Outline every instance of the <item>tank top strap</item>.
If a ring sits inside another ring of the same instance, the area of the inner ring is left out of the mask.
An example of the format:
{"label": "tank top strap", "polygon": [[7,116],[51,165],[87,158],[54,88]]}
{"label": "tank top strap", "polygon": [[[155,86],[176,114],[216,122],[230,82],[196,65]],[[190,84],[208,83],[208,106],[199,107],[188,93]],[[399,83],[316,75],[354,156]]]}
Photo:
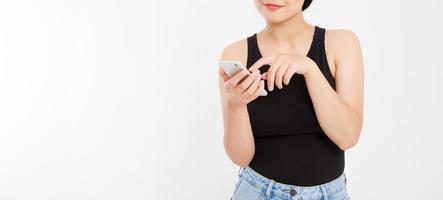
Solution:
{"label": "tank top strap", "polygon": [[308,57],[312,58],[317,64],[320,69],[332,87],[335,89],[335,80],[332,75],[327,59],[326,51],[325,46],[325,39],[326,29],[322,27],[320,27],[316,25],[315,27],[314,38],[311,51],[308,55]]}
{"label": "tank top strap", "polygon": [[255,62],[261,58],[261,54],[259,51],[258,45],[257,42],[257,33],[254,33],[254,34],[247,37],[247,62],[246,67],[249,69]]}
{"label": "tank top strap", "polygon": [[319,40],[324,40],[325,36],[325,30],[326,32],[325,28],[320,27],[316,25],[315,24],[314,39]]}

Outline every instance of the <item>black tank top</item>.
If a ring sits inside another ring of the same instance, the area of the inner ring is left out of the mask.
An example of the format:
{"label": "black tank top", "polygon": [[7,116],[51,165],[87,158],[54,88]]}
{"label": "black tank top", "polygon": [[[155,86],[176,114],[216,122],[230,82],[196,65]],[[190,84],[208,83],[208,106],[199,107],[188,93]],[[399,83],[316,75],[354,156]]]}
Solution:
{"label": "black tank top", "polygon": [[[344,153],[322,130],[317,119],[313,105],[303,75],[294,74],[291,79],[289,85],[283,85],[282,89],[275,88],[271,93],[268,89],[265,79],[265,88],[269,95],[259,97],[247,104],[248,113],[255,141],[255,155],[248,166],[266,177],[281,183],[303,186],[310,186],[322,184],[338,178],[343,173],[345,164]],[[331,86],[335,91],[335,81],[330,70],[326,57],[324,41],[325,29],[315,25],[314,36],[307,56],[315,62]],[[248,53],[247,64],[248,69],[262,56],[257,43],[257,32],[247,38]],[[266,72],[270,66],[266,64],[259,69],[261,74]]]}

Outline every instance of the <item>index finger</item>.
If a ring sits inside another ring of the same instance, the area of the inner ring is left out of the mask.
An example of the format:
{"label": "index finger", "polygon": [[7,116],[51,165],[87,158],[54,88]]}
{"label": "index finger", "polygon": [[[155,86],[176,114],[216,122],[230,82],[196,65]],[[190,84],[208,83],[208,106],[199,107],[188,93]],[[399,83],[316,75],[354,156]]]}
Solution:
{"label": "index finger", "polygon": [[249,72],[245,69],[242,70],[233,76],[227,81],[225,82],[229,85],[233,87],[245,76],[249,74]]}
{"label": "index finger", "polygon": [[273,62],[275,58],[276,57],[271,57],[263,58],[263,57],[261,58],[250,67],[249,69],[251,72],[263,66],[264,65],[273,63]]}
{"label": "index finger", "polygon": [[229,77],[221,67],[219,67],[219,74],[223,79],[225,81],[229,80],[230,77]]}

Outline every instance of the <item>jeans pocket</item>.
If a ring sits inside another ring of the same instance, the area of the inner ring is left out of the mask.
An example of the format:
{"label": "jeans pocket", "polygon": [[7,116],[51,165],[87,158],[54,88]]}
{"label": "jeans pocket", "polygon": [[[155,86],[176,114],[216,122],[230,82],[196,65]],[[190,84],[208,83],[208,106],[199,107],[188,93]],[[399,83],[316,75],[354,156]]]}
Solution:
{"label": "jeans pocket", "polygon": [[[234,192],[233,190],[233,195],[232,195],[233,197],[236,193],[239,187],[245,176],[239,173],[238,176],[237,181],[235,185]],[[231,199],[233,199],[232,196]]]}
{"label": "jeans pocket", "polygon": [[235,186],[234,193],[235,191],[236,190],[237,190],[239,186],[243,179],[242,177],[238,177],[238,179]]}
{"label": "jeans pocket", "polygon": [[329,200],[348,200],[350,199],[347,191],[346,187],[344,187],[339,190],[333,193],[329,196]]}
{"label": "jeans pocket", "polygon": [[350,198],[346,187],[345,186],[344,192],[344,196],[346,200],[350,200]]}
{"label": "jeans pocket", "polygon": [[231,198],[231,200],[263,200],[265,197],[263,192],[259,189],[249,182],[251,180],[246,180],[246,178],[242,178],[239,182],[239,183],[234,193]]}

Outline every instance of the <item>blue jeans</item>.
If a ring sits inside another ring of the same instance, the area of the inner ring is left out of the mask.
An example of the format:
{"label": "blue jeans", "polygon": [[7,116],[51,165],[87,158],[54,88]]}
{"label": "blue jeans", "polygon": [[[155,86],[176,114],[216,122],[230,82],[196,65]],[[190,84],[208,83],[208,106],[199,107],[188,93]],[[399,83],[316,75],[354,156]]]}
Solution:
{"label": "blue jeans", "polygon": [[241,166],[238,174],[239,176],[231,200],[349,200],[350,198],[348,195],[346,187],[346,178],[345,173],[330,182],[314,186],[299,186],[280,183],[265,177],[252,169],[248,166],[245,167]]}

